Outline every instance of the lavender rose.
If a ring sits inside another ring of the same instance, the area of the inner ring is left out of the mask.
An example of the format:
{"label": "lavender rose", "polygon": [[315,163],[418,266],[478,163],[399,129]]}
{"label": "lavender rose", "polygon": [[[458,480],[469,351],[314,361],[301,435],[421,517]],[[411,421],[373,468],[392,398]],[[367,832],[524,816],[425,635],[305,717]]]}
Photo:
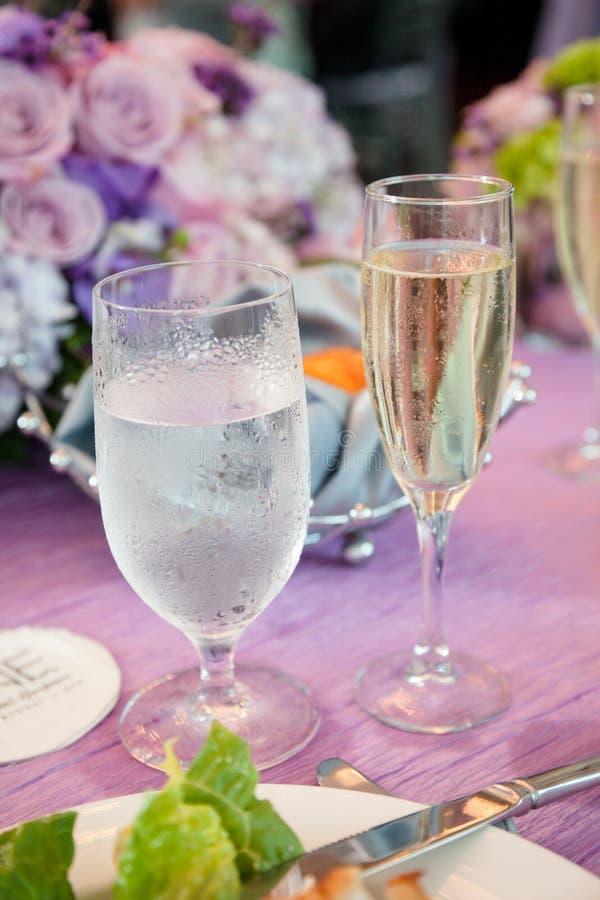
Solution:
{"label": "lavender rose", "polygon": [[58,84],[28,69],[20,63],[10,60],[0,59],[0,180],[27,180],[35,174],[46,170],[68,150],[72,142],[71,106],[68,95]]}
{"label": "lavender rose", "polygon": [[121,54],[114,54],[104,59],[93,68],[81,87],[77,117],[78,136],[81,149],[92,157],[121,159],[136,163],[151,165],[158,163],[166,152],[177,140],[182,129],[183,107],[180,93],[172,89],[170,83],[156,67]]}
{"label": "lavender rose", "polygon": [[6,185],[0,197],[0,216],[7,230],[7,246],[10,251],[52,260],[60,265],[72,264],[84,258],[95,248],[105,231],[107,218],[106,211],[99,198],[91,188],[63,177],[48,176],[32,183],[20,185]]}

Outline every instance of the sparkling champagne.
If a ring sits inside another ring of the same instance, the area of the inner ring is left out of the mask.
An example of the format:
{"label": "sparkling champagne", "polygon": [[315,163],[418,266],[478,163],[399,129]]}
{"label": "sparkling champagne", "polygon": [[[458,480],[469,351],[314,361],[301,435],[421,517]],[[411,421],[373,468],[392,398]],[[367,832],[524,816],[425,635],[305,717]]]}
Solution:
{"label": "sparkling champagne", "polygon": [[558,224],[559,246],[562,267],[572,290],[577,312],[591,338],[596,341],[600,341],[600,253],[598,249],[598,237],[600,233],[600,154],[590,151],[579,150],[566,152],[561,160],[559,199],[557,220]]}
{"label": "sparkling champagne", "polygon": [[367,376],[388,461],[401,487],[416,503],[424,503],[429,512],[454,508],[480,471],[496,425],[510,365],[514,323],[510,298],[514,288],[514,261],[489,245],[433,240],[388,245],[371,251],[362,266],[362,313],[363,343]]}

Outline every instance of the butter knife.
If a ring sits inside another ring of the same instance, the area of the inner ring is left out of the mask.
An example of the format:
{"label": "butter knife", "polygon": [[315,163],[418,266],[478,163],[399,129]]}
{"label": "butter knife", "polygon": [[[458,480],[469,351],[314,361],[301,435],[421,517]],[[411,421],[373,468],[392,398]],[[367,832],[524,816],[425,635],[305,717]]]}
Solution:
{"label": "butter knife", "polygon": [[[395,862],[409,858],[433,846],[437,846],[512,816],[519,816],[558,800],[600,784],[600,755],[542,772],[531,776],[493,784],[473,794],[441,803],[401,817],[304,854],[294,861],[302,876],[311,875],[319,878],[336,865],[352,865],[364,868],[366,873],[371,874]],[[245,886],[251,892],[243,894],[244,898],[259,897],[261,893],[252,893],[259,883],[252,881]],[[278,875],[278,869],[266,874],[266,879]],[[271,885],[278,883],[276,877],[270,880]]]}

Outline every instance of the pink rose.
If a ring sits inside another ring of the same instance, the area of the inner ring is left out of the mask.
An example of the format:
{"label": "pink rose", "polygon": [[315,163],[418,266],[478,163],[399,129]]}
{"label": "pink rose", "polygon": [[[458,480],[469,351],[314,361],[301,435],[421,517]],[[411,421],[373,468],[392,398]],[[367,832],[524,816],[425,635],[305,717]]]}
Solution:
{"label": "pink rose", "polygon": [[508,84],[499,86],[494,89],[485,100],[485,121],[503,138],[526,131],[530,131],[542,126],[551,119],[554,113],[554,104],[551,98],[544,94],[532,91],[528,82],[519,80]]}
{"label": "pink rose", "polygon": [[83,151],[92,156],[104,158],[118,158],[137,163],[151,165],[157,163],[178,138],[182,127],[183,107],[181,95],[159,67],[119,53],[114,53],[97,64],[91,71],[81,86],[77,125],[80,144]]}
{"label": "pink rose", "polygon": [[59,176],[48,176],[29,184],[7,185],[0,196],[0,216],[7,230],[7,247],[10,251],[52,260],[59,265],[73,264],[89,255],[98,243],[105,231],[107,220],[106,210],[96,193],[86,185]]}
{"label": "pink rose", "polygon": [[72,145],[71,106],[68,94],[55,82],[29,70],[19,62],[0,59],[0,180],[27,180],[54,164]]}
{"label": "pink rose", "polygon": [[490,141],[490,130],[501,140],[524,131],[531,131],[546,124],[555,113],[554,101],[547,94],[544,87],[544,76],[549,64],[543,60],[534,60],[517,79],[494,88],[486,97],[469,106],[465,111],[465,123],[467,130],[461,137],[461,147],[472,152],[494,153],[498,140]]}
{"label": "pink rose", "polygon": [[275,266],[289,271],[295,268],[297,263],[295,255],[291,249],[277,238],[267,226],[245,215],[239,209],[223,210],[215,208],[213,216],[196,219],[182,224],[181,229],[186,233],[189,242],[183,258],[204,260],[215,259],[233,259],[258,262]]}
{"label": "pink rose", "polygon": [[153,64],[169,82],[173,93],[179,93],[183,101],[186,124],[200,120],[207,113],[218,112],[221,108],[221,101],[217,95],[201,84],[194,74],[194,65],[198,63],[225,64],[233,58],[232,51],[211,37],[196,31],[189,31],[175,27],[143,29],[135,33],[129,42],[129,46],[142,58]]}
{"label": "pink rose", "polygon": [[234,51],[213,38],[201,32],[173,27],[143,29],[133,35],[129,44],[145,57],[159,59],[168,63],[178,60],[191,69],[195,63],[208,63],[231,64],[237,57]]}
{"label": "pink rose", "polygon": [[[223,185],[218,162],[218,153],[212,154],[212,142],[204,129],[196,128],[186,131],[182,138],[166,155],[162,163],[160,176],[152,187],[151,196],[155,203],[162,205],[179,218],[191,219],[198,210],[201,215],[228,201],[227,185]],[[212,121],[215,127],[229,128],[228,124],[217,117]],[[244,199],[238,195],[234,198],[237,205],[244,206]]]}
{"label": "pink rose", "polygon": [[[275,266],[291,272],[296,266],[296,259],[293,251],[277,239],[266,226],[243,215],[239,210],[233,209],[228,212],[215,208],[212,217],[208,215],[182,224],[181,229],[186,233],[189,243],[179,258],[192,261],[229,260],[251,261]],[[224,282],[224,269],[206,270],[202,283],[202,291],[208,295],[219,292],[225,294],[236,289],[237,281],[234,270],[230,269],[231,283]],[[198,293],[197,272],[192,268],[182,268],[176,272],[176,291],[182,295]]]}

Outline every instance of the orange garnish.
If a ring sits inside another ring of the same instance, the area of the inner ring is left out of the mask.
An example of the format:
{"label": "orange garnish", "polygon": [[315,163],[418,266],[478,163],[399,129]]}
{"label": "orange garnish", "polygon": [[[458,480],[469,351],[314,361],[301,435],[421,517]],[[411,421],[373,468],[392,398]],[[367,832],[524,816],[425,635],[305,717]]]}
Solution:
{"label": "orange garnish", "polygon": [[414,872],[396,876],[387,883],[385,895],[387,900],[428,900],[428,896],[423,890],[419,883],[420,879],[424,873],[421,872]]}
{"label": "orange garnish", "polygon": [[351,347],[333,347],[326,350],[305,356],[303,361],[305,375],[321,380],[352,393],[356,393],[367,387],[361,350]]}

